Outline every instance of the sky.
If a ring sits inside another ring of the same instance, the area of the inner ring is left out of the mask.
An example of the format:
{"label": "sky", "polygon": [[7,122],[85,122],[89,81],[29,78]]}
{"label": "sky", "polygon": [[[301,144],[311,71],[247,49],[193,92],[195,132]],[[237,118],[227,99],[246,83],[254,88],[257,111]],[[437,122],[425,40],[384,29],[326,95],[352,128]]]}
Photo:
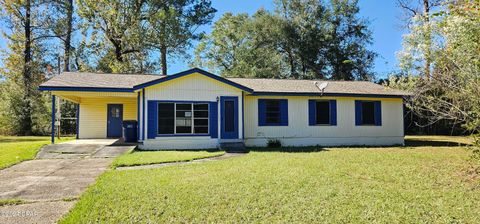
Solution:
{"label": "sky", "polygon": [[[370,22],[370,28],[373,33],[373,44],[368,48],[378,53],[374,68],[377,78],[385,78],[390,72],[394,70],[397,63],[395,53],[401,49],[401,39],[404,31],[400,29],[401,22],[399,19],[400,11],[395,5],[395,1],[391,0],[384,1],[378,0],[359,0],[360,10],[360,17],[367,18]],[[268,10],[274,10],[273,0],[212,0],[212,6],[218,10],[213,21],[218,20],[225,12],[240,13],[245,13],[252,14],[260,8],[264,8]],[[189,69],[189,62],[182,59],[171,58],[169,61],[170,64],[168,73],[172,74]],[[212,24],[200,28],[208,34],[211,30]],[[6,46],[5,40],[0,35],[0,49]],[[5,28],[0,26],[1,30]]]}

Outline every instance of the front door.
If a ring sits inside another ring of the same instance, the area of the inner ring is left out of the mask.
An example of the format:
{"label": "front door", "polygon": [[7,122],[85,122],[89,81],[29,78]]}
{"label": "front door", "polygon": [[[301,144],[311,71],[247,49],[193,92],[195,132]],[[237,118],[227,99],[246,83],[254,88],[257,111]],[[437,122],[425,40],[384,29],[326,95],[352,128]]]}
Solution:
{"label": "front door", "polygon": [[220,98],[221,108],[221,138],[224,139],[238,139],[238,122],[238,97],[222,97]]}
{"label": "front door", "polygon": [[117,138],[122,136],[122,131],[123,111],[123,105],[121,104],[108,104],[107,107],[107,138]]}

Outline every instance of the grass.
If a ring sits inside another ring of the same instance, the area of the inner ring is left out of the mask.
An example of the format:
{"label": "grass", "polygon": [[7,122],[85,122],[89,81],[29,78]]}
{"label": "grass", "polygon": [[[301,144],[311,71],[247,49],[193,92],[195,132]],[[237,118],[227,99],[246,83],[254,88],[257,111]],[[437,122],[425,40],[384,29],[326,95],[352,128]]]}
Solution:
{"label": "grass", "polygon": [[252,222],[279,223],[299,222],[306,223],[480,223],[480,184],[478,179],[465,178],[464,172],[470,152],[463,147],[425,146],[369,148],[327,149],[316,152],[253,152],[241,157],[218,161],[160,168],[161,169],[121,171],[112,170],[105,173],[100,177],[95,185],[91,186],[61,223],[163,223],[167,222],[236,223]]}
{"label": "grass", "polygon": [[[45,145],[50,144],[50,137],[44,136],[21,136],[23,137],[15,136],[0,136],[0,169],[8,167],[23,161],[33,159],[41,147]],[[65,137],[60,140],[60,142],[67,141],[74,139],[73,137]]]}
{"label": "grass", "polygon": [[24,204],[25,202],[25,201],[18,199],[0,199],[0,207],[2,206],[15,205]]}
{"label": "grass", "polygon": [[163,163],[178,162],[189,161],[199,159],[213,157],[222,155],[226,152],[220,151],[213,152],[205,151],[133,151],[132,153],[128,153],[116,158],[116,159],[112,164],[113,167],[132,166],[154,164]]}

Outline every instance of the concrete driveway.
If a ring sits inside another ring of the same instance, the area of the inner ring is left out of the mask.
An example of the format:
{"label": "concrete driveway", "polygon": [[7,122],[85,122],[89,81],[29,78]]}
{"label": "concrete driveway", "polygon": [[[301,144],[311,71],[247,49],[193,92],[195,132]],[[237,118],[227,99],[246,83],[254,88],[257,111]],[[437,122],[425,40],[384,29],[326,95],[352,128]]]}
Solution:
{"label": "concrete driveway", "polygon": [[20,205],[0,206],[0,223],[54,223],[70,210],[76,200],[87,187],[94,182],[98,176],[109,168],[109,166],[115,157],[135,148],[135,145],[129,145],[115,144],[115,140],[78,140],[60,144],[45,146],[38,154],[36,160],[26,161],[0,171],[0,200],[15,199],[19,199],[26,203]]}

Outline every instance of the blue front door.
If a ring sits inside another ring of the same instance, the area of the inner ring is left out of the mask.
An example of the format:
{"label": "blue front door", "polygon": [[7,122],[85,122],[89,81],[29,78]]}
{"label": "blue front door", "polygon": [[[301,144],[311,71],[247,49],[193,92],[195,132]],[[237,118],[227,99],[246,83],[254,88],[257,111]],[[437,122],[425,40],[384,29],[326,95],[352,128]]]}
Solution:
{"label": "blue front door", "polygon": [[220,97],[221,109],[221,138],[224,139],[238,139],[238,97],[228,97],[224,96],[226,97]]}
{"label": "blue front door", "polygon": [[110,138],[117,138],[122,136],[122,131],[123,111],[123,105],[121,104],[108,104],[107,107],[107,137]]}

